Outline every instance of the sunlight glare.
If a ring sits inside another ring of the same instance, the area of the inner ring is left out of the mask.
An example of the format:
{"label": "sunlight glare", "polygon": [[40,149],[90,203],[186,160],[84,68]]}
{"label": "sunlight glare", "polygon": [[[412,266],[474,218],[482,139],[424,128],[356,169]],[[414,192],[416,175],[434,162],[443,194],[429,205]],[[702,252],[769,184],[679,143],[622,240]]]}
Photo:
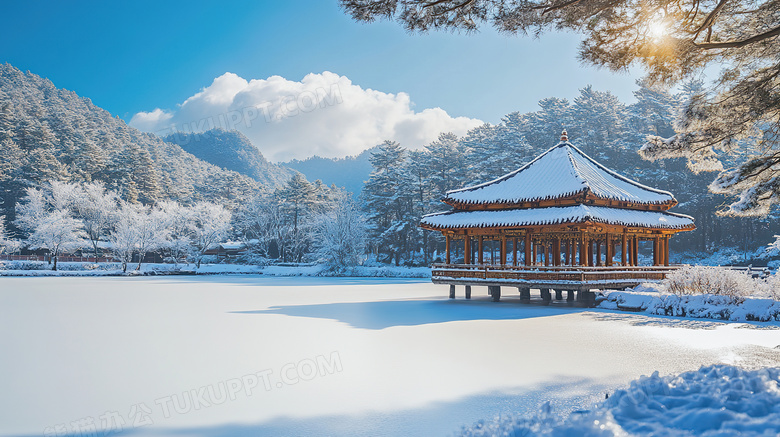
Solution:
{"label": "sunlight glare", "polygon": [[664,20],[659,18],[651,21],[648,25],[647,35],[652,38],[658,40],[663,38],[667,35],[668,29],[667,25]]}

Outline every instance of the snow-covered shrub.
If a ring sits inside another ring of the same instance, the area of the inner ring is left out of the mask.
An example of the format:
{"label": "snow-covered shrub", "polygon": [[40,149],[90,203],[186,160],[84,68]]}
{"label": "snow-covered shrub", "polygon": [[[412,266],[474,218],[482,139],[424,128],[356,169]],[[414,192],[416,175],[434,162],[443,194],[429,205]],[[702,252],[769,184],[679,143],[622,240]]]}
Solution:
{"label": "snow-covered shrub", "polygon": [[367,240],[367,228],[365,219],[361,213],[359,205],[352,199],[351,195],[342,195],[335,203],[333,208],[320,214],[314,218],[313,233],[315,244],[317,248],[316,255],[325,261],[330,271],[343,272],[353,268],[363,263],[365,259],[365,251]]}
{"label": "snow-covered shrub", "polygon": [[766,281],[766,285],[765,289],[768,296],[777,301],[780,301],[780,273],[776,273],[768,277]]}
{"label": "snow-covered shrub", "polygon": [[758,286],[757,282],[746,272],[714,267],[694,266],[679,269],[669,274],[664,281],[667,291],[678,296],[710,294],[720,296],[728,296],[738,303],[744,300],[744,297],[752,295]]}

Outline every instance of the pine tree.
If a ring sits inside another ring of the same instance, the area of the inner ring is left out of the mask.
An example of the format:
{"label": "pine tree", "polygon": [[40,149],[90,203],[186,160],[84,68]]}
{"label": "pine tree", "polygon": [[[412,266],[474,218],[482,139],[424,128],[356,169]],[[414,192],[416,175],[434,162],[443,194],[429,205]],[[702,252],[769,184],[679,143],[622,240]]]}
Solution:
{"label": "pine tree", "polygon": [[[306,250],[308,243],[307,234],[301,230],[303,221],[307,214],[309,209],[315,202],[316,195],[314,186],[306,180],[302,174],[296,173],[287,183],[285,186],[277,190],[275,195],[281,202],[281,208],[284,214],[288,217],[288,221],[292,224],[291,238],[286,245],[290,256],[297,262],[301,262],[303,255]],[[282,255],[286,258],[287,252]]]}
{"label": "pine tree", "polygon": [[363,190],[364,204],[368,219],[374,252],[386,261],[393,261],[396,265],[400,265],[402,257],[409,250],[411,234],[416,233],[419,217],[413,214],[414,185],[405,165],[407,152],[396,142],[384,141],[371,156],[371,162],[374,168]]}

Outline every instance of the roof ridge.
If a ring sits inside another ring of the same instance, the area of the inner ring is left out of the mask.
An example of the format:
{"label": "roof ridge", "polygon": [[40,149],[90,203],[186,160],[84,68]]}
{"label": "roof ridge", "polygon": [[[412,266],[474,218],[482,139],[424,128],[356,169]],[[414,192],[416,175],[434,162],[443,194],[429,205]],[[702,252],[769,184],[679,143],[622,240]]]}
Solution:
{"label": "roof ridge", "polygon": [[653,192],[660,194],[665,194],[670,196],[674,199],[673,193],[663,190],[662,190],[647,186],[622,175],[608,168],[594,159],[572,144],[568,142],[568,146],[577,152],[589,161],[594,164],[600,169],[617,178],[633,185],[640,188]]}
{"label": "roof ridge", "polygon": [[[587,186],[590,190],[590,185],[585,177],[581,174],[577,165],[571,152],[567,152],[567,158],[568,158],[576,177],[582,180],[583,184]],[[573,144],[572,147],[574,147]]]}

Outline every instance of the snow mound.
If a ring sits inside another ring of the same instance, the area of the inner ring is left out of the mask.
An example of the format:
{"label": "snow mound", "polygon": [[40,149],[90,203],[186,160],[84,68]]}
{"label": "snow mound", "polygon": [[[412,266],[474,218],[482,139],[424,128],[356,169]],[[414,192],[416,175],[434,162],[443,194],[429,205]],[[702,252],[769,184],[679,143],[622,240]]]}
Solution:
{"label": "snow mound", "polygon": [[597,308],[616,310],[614,309],[642,312],[655,315],[660,315],[734,321],[742,322],[749,321],[780,321],[780,302],[767,298],[750,297],[737,299],[731,296],[709,294],[693,295],[677,295],[668,293],[648,291],[641,291],[605,291]]}
{"label": "snow mound", "polygon": [[595,437],[644,435],[665,436],[775,436],[780,434],[780,368],[749,370],[727,365],[715,365],[680,374],[661,377],[657,373],[632,381],[628,388],[619,390],[591,410],[577,411],[566,417],[556,417],[548,404],[543,405],[539,413],[531,418],[499,418],[491,422],[480,422],[471,428],[463,429],[462,436],[591,436]]}

